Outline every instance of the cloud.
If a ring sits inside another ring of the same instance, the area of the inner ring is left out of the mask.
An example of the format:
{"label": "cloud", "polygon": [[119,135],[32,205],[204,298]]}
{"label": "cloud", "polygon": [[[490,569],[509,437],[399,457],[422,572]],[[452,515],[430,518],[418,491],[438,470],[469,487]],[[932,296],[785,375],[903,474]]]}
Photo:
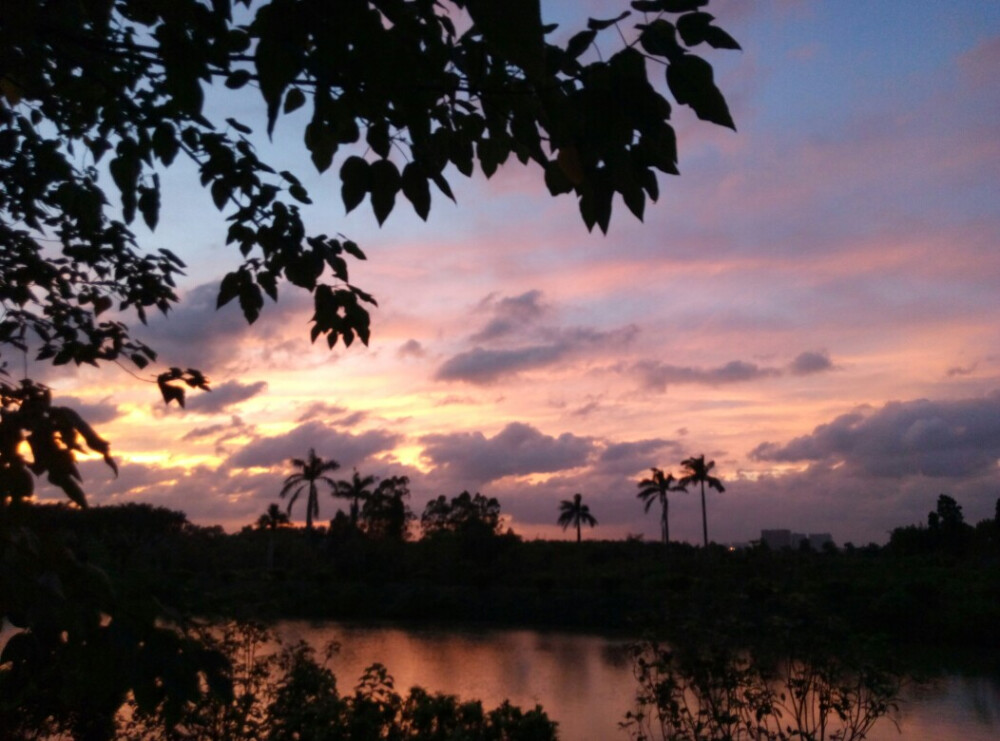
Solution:
{"label": "cloud", "polygon": [[368,411],[351,411],[346,407],[318,401],[309,404],[296,421],[302,423],[318,419],[328,425],[338,427],[354,427],[368,417]]}
{"label": "cloud", "polygon": [[699,368],[688,366],[680,366],[648,360],[644,360],[634,364],[633,368],[639,375],[644,388],[664,391],[669,384],[694,384],[714,386],[744,382],[780,376],[782,372],[775,368],[763,367],[743,361],[736,360],[715,368]]}
{"label": "cloud", "polygon": [[229,423],[223,423],[194,428],[181,437],[182,441],[196,440],[221,434],[221,437],[217,440],[217,444],[223,442],[247,431],[247,426],[239,416],[233,415]]}
{"label": "cloud", "polygon": [[963,477],[995,471],[1000,454],[1000,390],[983,397],[951,401],[920,400],[888,403],[879,410],[864,409],[837,417],[831,422],[817,426],[812,432],[783,444],[768,442],[758,445],[750,454],[753,459],[780,463],[801,462],[837,465],[879,478],[915,476],[942,477]]}
{"label": "cloud", "polygon": [[638,332],[638,328],[632,324],[621,329],[609,332],[583,327],[546,331],[541,333],[544,343],[508,349],[488,349],[478,346],[468,351],[459,353],[444,362],[437,370],[435,378],[442,381],[462,381],[478,385],[488,385],[522,372],[552,366],[563,360],[589,349],[599,348],[606,351],[609,347],[619,347],[630,343]]}
{"label": "cloud", "polygon": [[289,459],[302,457],[314,448],[318,456],[338,461],[343,469],[354,467],[380,453],[389,451],[398,443],[399,436],[384,430],[371,430],[355,435],[339,431],[318,421],[312,421],[301,425],[282,435],[260,438],[250,443],[237,452],[227,461],[227,465],[238,468],[261,467],[271,467],[286,464]]}
{"label": "cloud", "polygon": [[827,352],[815,352],[807,351],[799,354],[789,365],[789,372],[793,375],[801,376],[814,374],[834,369],[834,366]]}
{"label": "cloud", "polygon": [[547,366],[560,360],[569,352],[569,348],[563,345],[538,345],[508,350],[489,350],[479,347],[455,355],[440,366],[435,375],[436,380],[451,381],[455,380],[482,385],[493,383],[504,377],[525,371]]}
{"label": "cloud", "polygon": [[104,424],[113,420],[122,415],[117,406],[109,401],[109,397],[95,403],[85,401],[73,396],[60,396],[53,400],[53,406],[65,406],[79,413],[86,422],[92,425]]}
{"label": "cloud", "polygon": [[954,366],[946,370],[946,375],[949,377],[954,377],[971,375],[976,370],[977,364],[975,363],[969,366]]}
{"label": "cloud", "polygon": [[410,357],[421,358],[425,356],[426,352],[420,342],[411,338],[401,345],[396,352],[397,357],[402,358]]}
{"label": "cloud", "polygon": [[654,466],[665,469],[670,469],[670,463],[665,463],[660,459],[666,455],[680,459],[680,445],[678,441],[662,439],[647,439],[631,442],[609,443],[598,457],[597,466],[603,473],[619,473],[626,476],[631,476],[635,473]]}
{"label": "cloud", "polygon": [[493,437],[488,438],[480,432],[471,432],[428,435],[419,439],[424,448],[423,457],[444,473],[450,474],[453,478],[472,481],[474,486],[512,475],[525,475],[535,473],[548,473],[584,466],[597,447],[592,439],[565,433],[557,437],[545,435],[533,426],[516,422],[509,424]]}
{"label": "cloud", "polygon": [[495,302],[493,293],[480,303],[480,308],[487,308],[494,316],[484,327],[470,338],[473,342],[488,342],[522,329],[539,318],[545,313],[546,309],[540,302],[542,293],[538,290],[530,290],[518,296],[504,298]]}
{"label": "cloud", "polygon": [[[217,281],[195,286],[183,296],[181,302],[167,315],[152,315],[147,325],[135,334],[156,350],[163,361],[173,366],[198,368],[207,374],[219,373],[220,369],[238,365],[241,344],[250,342],[266,350],[281,350],[286,344],[290,316],[303,321],[308,315],[310,298],[305,291],[286,291],[278,303],[267,302],[259,320],[250,327],[235,301],[217,310],[216,305],[219,287]],[[308,336],[304,327],[298,338],[304,343]]]}
{"label": "cloud", "polygon": [[198,394],[190,397],[186,405],[186,411],[206,415],[221,413],[229,407],[240,403],[256,396],[267,388],[267,383],[262,381],[246,384],[233,380],[215,387],[210,392]]}

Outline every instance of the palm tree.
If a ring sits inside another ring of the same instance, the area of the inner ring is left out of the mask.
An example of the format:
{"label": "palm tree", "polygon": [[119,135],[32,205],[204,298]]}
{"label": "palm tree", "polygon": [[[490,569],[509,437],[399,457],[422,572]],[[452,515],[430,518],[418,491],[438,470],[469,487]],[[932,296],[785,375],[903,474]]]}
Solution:
{"label": "palm tree", "polygon": [[290,516],[292,507],[303,490],[308,489],[306,521],[306,529],[311,533],[313,526],[313,518],[319,515],[317,483],[322,481],[334,490],[338,487],[336,482],[323,474],[336,470],[341,466],[334,460],[326,461],[316,455],[314,449],[310,449],[308,458],[304,460],[300,459],[291,459],[291,465],[302,470],[288,476],[279,495],[282,499],[292,491],[287,507],[287,512]]}
{"label": "palm tree", "polygon": [[272,571],[274,562],[275,536],[275,532],[278,528],[289,525],[289,517],[287,513],[281,511],[280,507],[276,503],[271,503],[266,512],[259,517],[256,524],[258,529],[268,531],[267,566],[268,571]]}
{"label": "palm tree", "polygon": [[663,471],[655,467],[651,469],[651,477],[640,481],[638,485],[640,490],[637,495],[645,504],[645,513],[649,511],[654,502],[659,501],[661,508],[661,537],[664,544],[669,543],[668,492],[673,491],[686,492],[686,488],[680,484],[674,485],[675,480],[672,474],[664,475]]}
{"label": "palm tree", "polygon": [[371,475],[363,477],[354,468],[352,479],[338,481],[333,495],[351,500],[350,513],[350,519],[352,526],[357,527],[361,502],[366,501],[372,496],[372,487],[378,479]]}
{"label": "palm tree", "polygon": [[575,525],[577,533],[577,542],[581,542],[581,524],[584,523],[592,527],[598,524],[596,519],[591,514],[589,510],[589,506],[582,504],[582,495],[576,492],[572,501],[568,500],[564,500],[559,504],[560,514],[557,522],[565,530],[571,525]]}
{"label": "palm tree", "polygon": [[706,464],[704,455],[683,460],[681,464],[684,468],[683,474],[679,481],[679,485],[685,487],[690,484],[700,484],[701,496],[701,505],[703,517],[703,537],[704,547],[708,546],[706,505],[705,500],[705,484],[721,493],[725,490],[720,480],[710,475],[711,470],[715,467],[715,462],[711,461]]}

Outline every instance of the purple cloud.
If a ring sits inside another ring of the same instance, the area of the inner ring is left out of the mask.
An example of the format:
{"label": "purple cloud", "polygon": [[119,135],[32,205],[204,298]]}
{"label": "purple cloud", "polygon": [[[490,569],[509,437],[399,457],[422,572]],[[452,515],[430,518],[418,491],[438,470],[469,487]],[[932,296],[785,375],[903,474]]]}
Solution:
{"label": "purple cloud", "polygon": [[109,397],[97,402],[86,402],[76,397],[70,396],[60,396],[53,400],[53,406],[65,406],[79,413],[84,420],[93,426],[109,422],[119,417],[121,413],[116,405],[110,402]]}
{"label": "purple cloud", "polygon": [[759,461],[841,464],[879,478],[920,475],[932,477],[959,477],[977,475],[995,469],[1000,455],[1000,390],[982,398],[945,401],[920,400],[904,402],[890,402],[877,411],[864,410],[839,416],[831,422],[817,426],[811,434],[798,437],[784,444],[767,442],[757,446],[749,455]]}
{"label": "purple cloud", "polygon": [[186,411],[206,415],[221,413],[230,407],[252,398],[267,389],[267,383],[262,381],[246,384],[233,380],[215,387],[209,392],[189,396],[186,406]]}
{"label": "purple cloud", "polygon": [[511,475],[525,475],[533,473],[549,473],[584,466],[597,447],[592,439],[565,433],[558,437],[548,436],[531,426],[523,423],[510,423],[491,439],[479,432],[428,435],[419,439],[424,446],[424,457],[443,472],[454,478],[484,483]]}
{"label": "purple cloud", "polygon": [[542,316],[546,310],[540,302],[542,293],[537,290],[531,290],[515,297],[506,297],[498,301],[494,301],[493,296],[489,296],[481,302],[480,307],[487,307],[494,316],[484,327],[470,338],[473,342],[488,342],[522,329]]}
{"label": "purple cloud", "polygon": [[807,351],[799,354],[789,365],[789,372],[793,375],[801,376],[819,373],[834,369],[834,366],[827,352],[815,352]]}
{"label": "purple cloud", "polygon": [[745,382],[779,376],[782,372],[777,369],[737,360],[715,368],[699,368],[688,366],[680,366],[648,360],[644,360],[634,364],[633,368],[638,374],[645,388],[664,391],[669,384],[694,384],[714,386]]}
{"label": "purple cloud", "polygon": [[398,435],[382,430],[371,430],[355,435],[339,431],[317,421],[313,421],[301,425],[282,435],[260,438],[250,443],[237,452],[227,461],[227,465],[238,468],[261,467],[271,467],[284,464],[292,458],[302,458],[312,447],[321,458],[338,460],[342,468],[356,467],[376,454],[391,450],[399,440]]}

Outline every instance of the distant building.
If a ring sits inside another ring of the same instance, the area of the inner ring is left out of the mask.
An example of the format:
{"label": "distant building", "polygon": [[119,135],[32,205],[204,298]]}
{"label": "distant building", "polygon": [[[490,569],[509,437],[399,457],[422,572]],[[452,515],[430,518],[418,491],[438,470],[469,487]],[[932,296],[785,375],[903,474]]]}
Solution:
{"label": "distant building", "polygon": [[808,537],[810,546],[813,550],[820,551],[829,544],[830,546],[834,545],[832,537],[830,533],[811,533]]}
{"label": "distant building", "polygon": [[830,533],[815,533],[805,534],[791,531],[787,529],[770,529],[761,531],[761,541],[773,550],[790,549],[798,549],[804,540],[814,550],[822,550],[827,543],[834,544]]}
{"label": "distant building", "polygon": [[773,550],[778,550],[791,547],[791,534],[790,530],[784,529],[779,529],[775,530],[761,530],[761,541]]}

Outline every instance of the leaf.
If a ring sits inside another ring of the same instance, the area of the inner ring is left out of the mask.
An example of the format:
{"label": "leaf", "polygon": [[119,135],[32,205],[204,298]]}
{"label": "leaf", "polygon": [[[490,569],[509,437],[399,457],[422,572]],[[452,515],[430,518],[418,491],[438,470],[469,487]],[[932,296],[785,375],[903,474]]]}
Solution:
{"label": "leaf", "polygon": [[261,32],[254,55],[254,60],[261,92],[267,105],[267,136],[272,134],[278,111],[285,90],[297,76],[301,69],[307,46],[308,31],[304,17],[303,5],[292,0],[275,0],[260,7],[253,25]]}
{"label": "leaf", "polygon": [[158,216],[160,205],[160,196],[158,188],[151,188],[145,187],[139,189],[138,208],[142,216],[144,221],[150,230],[155,230],[158,222]]}
{"label": "leaf", "polygon": [[631,15],[631,11],[624,11],[614,19],[600,20],[592,18],[588,18],[588,28],[595,31],[602,30],[612,26]]}
{"label": "leaf", "polygon": [[670,63],[666,72],[668,86],[678,103],[690,106],[695,112],[699,119],[706,120],[736,130],[725,99],[714,83],[713,71],[709,63],[695,55],[685,54]]}
{"label": "leaf", "polygon": [[234,129],[239,132],[243,134],[252,134],[252,129],[249,127],[243,124],[234,118],[230,117],[226,118],[226,122]]}
{"label": "leaf", "polygon": [[253,324],[257,319],[263,306],[263,297],[261,289],[258,285],[247,278],[240,284],[238,296],[240,306],[246,319],[249,324]]}
{"label": "leaf", "polygon": [[385,158],[389,156],[391,148],[391,143],[388,124],[384,121],[378,121],[368,127],[366,135],[366,141],[373,151],[381,157]]}
{"label": "leaf", "polygon": [[431,179],[442,193],[451,200],[456,203],[457,203],[449,184],[441,173],[436,172],[431,174]]}
{"label": "leaf", "polygon": [[165,166],[169,166],[173,161],[179,149],[175,128],[169,122],[161,122],[155,127],[152,137],[152,143],[153,151]]}
{"label": "leaf", "polygon": [[566,53],[573,59],[577,58],[586,51],[596,38],[597,30],[586,30],[578,33],[571,38],[567,44],[566,49]]}
{"label": "leaf", "polygon": [[222,280],[220,284],[220,289],[216,304],[216,309],[220,308],[228,303],[238,295],[241,278],[241,274],[236,272],[229,272]]}
{"label": "leaf", "polygon": [[721,29],[710,24],[715,19],[711,14],[700,12],[683,14],[677,21],[677,30],[686,45],[694,46],[706,41],[712,48],[740,50],[740,45],[727,33]]}
{"label": "leaf", "polygon": [[661,18],[648,25],[640,26],[642,30],[639,41],[644,50],[651,55],[660,56],[672,60],[681,56],[684,52],[676,38],[676,30],[673,24],[666,20]]}
{"label": "leaf", "polygon": [[696,10],[707,5],[709,0],[660,0],[661,10],[672,13],[682,13]]}
{"label": "leaf", "polygon": [[572,185],[577,186],[581,185],[585,179],[585,174],[577,148],[572,145],[561,147],[558,153],[556,161],[560,169]]}
{"label": "leaf", "polygon": [[288,114],[296,110],[304,105],[306,101],[306,96],[299,87],[291,87],[285,97],[283,112]]}
{"label": "leaf", "polygon": [[410,162],[405,166],[402,174],[401,183],[403,194],[412,204],[416,213],[426,222],[429,213],[431,202],[431,198],[428,181],[421,171],[421,168],[416,163]]}
{"label": "leaf", "polygon": [[482,32],[488,46],[493,53],[521,68],[530,79],[539,79],[545,75],[545,46],[539,0],[507,0],[501,3],[494,0],[467,0],[468,12],[476,26]]}
{"label": "leaf", "polygon": [[361,203],[367,193],[371,191],[373,180],[370,164],[360,156],[350,156],[343,164],[340,171],[342,183],[341,193],[347,214],[349,213]]}
{"label": "leaf", "polygon": [[396,165],[389,160],[382,159],[370,166],[371,178],[371,202],[374,214],[380,226],[382,225],[394,207],[396,195],[401,187],[401,178]]}
{"label": "leaf", "polygon": [[157,381],[163,400],[167,406],[173,401],[177,401],[180,407],[185,408],[185,393],[183,388],[168,384],[162,375]]}
{"label": "leaf", "polygon": [[555,162],[550,162],[545,165],[544,181],[551,195],[555,196],[561,194],[569,193],[573,191],[573,186],[560,166]]}
{"label": "leaf", "polygon": [[232,89],[239,89],[246,85],[252,78],[252,74],[249,70],[243,69],[233,70],[227,78],[225,82],[225,87]]}
{"label": "leaf", "polygon": [[312,161],[320,174],[328,169],[339,146],[335,132],[328,126],[314,119],[305,128],[305,145],[310,152]]}
{"label": "leaf", "polygon": [[301,185],[297,183],[292,183],[288,190],[289,194],[296,200],[305,204],[311,204],[312,202],[305,188]]}
{"label": "leaf", "polygon": [[223,179],[217,179],[212,182],[210,190],[213,201],[219,211],[224,209],[231,195],[231,190],[228,184]]}
{"label": "leaf", "polygon": [[366,256],[356,243],[349,240],[345,240],[342,245],[344,250],[357,259],[362,260],[366,260]]}

